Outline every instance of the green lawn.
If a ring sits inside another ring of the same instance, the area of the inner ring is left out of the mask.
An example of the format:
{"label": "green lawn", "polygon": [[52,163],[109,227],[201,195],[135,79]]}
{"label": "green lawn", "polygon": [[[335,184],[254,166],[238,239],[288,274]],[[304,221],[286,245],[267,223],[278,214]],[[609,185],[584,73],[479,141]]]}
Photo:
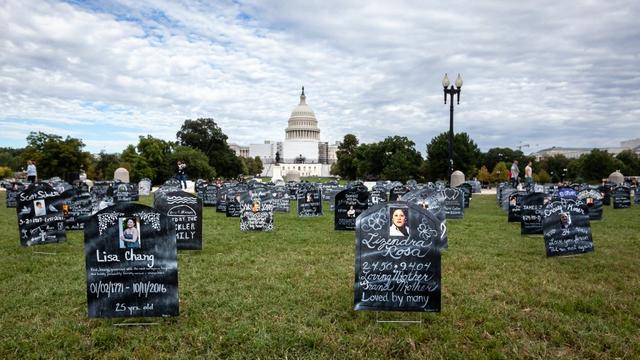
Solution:
{"label": "green lawn", "polygon": [[[640,207],[621,210],[605,209],[604,220],[592,223],[595,253],[567,258],[546,258],[542,236],[520,237],[519,224],[507,223],[506,214],[496,207],[494,196],[475,196],[463,220],[449,221],[449,250],[443,253],[442,313],[353,312],[353,297],[355,233],[333,231],[333,213],[326,209],[324,217],[299,219],[293,214],[276,214],[274,233],[240,233],[238,219],[229,219],[205,207],[204,251],[179,253],[180,316],[175,318],[142,319],[158,322],[156,326],[113,326],[133,319],[88,319],[82,232],[68,232],[66,243],[23,248],[19,244],[15,210],[6,208],[3,192],[0,201],[0,358],[110,358],[342,358],[346,359],[429,358],[465,359],[474,358],[597,358],[640,359]],[[377,319],[423,320],[421,324],[379,323]]]}

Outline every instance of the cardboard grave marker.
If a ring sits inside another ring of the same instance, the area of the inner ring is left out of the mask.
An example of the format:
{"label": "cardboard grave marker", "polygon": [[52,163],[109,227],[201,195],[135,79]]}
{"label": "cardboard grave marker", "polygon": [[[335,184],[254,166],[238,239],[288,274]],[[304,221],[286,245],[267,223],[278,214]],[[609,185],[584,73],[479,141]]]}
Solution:
{"label": "cardboard grave marker", "polygon": [[240,227],[241,231],[272,231],[274,228],[274,218],[273,214],[274,210],[274,204],[271,192],[266,192],[266,193],[251,191],[252,192],[247,192],[242,195],[241,204]]}
{"label": "cardboard grave marker", "polygon": [[425,189],[415,190],[403,195],[401,200],[415,204],[436,216],[440,222],[440,231],[442,232],[441,245],[443,250],[448,248],[448,239],[446,221],[446,214],[444,204],[444,199],[441,193],[429,188],[423,188]]}
{"label": "cardboard grave marker", "polygon": [[364,212],[356,220],[356,242],[354,304],[354,310],[395,311],[439,312],[441,308],[441,239],[440,222],[434,215],[414,204],[403,202],[392,202],[375,205]]}
{"label": "cardboard grave marker", "polygon": [[510,194],[509,198],[508,213],[508,222],[520,222],[522,214],[522,198],[528,193],[521,191],[517,191]]}
{"label": "cardboard grave marker", "polygon": [[578,194],[576,190],[570,187],[560,187],[555,191],[553,196],[552,199],[554,201],[561,199],[572,200],[577,200],[577,196]]}
{"label": "cardboard grave marker", "polygon": [[63,213],[63,201],[59,193],[52,187],[48,184],[43,182],[39,182],[30,186],[24,191],[18,194],[18,200],[16,209],[17,213],[20,237],[20,242],[22,246],[28,246],[62,242],[66,240],[65,225],[65,219]]}
{"label": "cardboard grave marker", "polygon": [[509,186],[502,189],[501,194],[501,199],[500,201],[501,207],[504,211],[508,213],[508,211],[510,203],[510,199],[512,194],[517,192],[518,191],[514,188]]}
{"label": "cardboard grave marker", "polygon": [[581,200],[587,207],[589,211],[588,214],[590,220],[601,220],[603,212],[603,198],[602,193],[596,189],[586,189],[579,192],[577,196],[578,200]]}
{"label": "cardboard grave marker", "polygon": [[18,196],[20,192],[24,191],[27,187],[27,185],[20,182],[10,182],[5,184],[6,194],[6,208],[16,208],[18,203]]}
{"label": "cardboard grave marker", "polygon": [[242,198],[244,193],[249,191],[245,186],[237,185],[239,186],[232,187],[227,190],[226,217],[240,217],[242,210]]}
{"label": "cardboard grave marker", "polygon": [[147,178],[144,178],[138,182],[138,194],[143,196],[147,196],[150,195],[151,191],[152,184],[151,180]]}
{"label": "cardboard grave marker", "polygon": [[587,207],[580,200],[564,199],[559,199],[561,200],[549,202],[543,210],[543,232],[547,257],[575,255],[594,251],[593,243]]}
{"label": "cardboard grave marker", "polygon": [[121,203],[96,213],[86,224],[84,244],[87,284],[88,316],[92,318],[111,317],[138,317],[175,316],[179,315],[177,257],[175,227],[167,216],[152,208],[140,204],[130,203]]}
{"label": "cardboard grave marker", "polygon": [[471,199],[472,199],[472,189],[471,185],[467,183],[463,183],[456,188],[463,190],[464,200],[464,208],[469,208]]}
{"label": "cardboard grave marker", "polygon": [[341,191],[335,195],[334,230],[356,230],[356,218],[369,207],[370,199],[370,194],[365,186],[360,184],[360,185],[355,186]]}
{"label": "cardboard grave marker", "polygon": [[273,190],[272,196],[273,200],[274,207],[274,211],[279,212],[283,212],[290,213],[290,199],[289,193],[284,186],[276,186]]}
{"label": "cardboard grave marker", "polygon": [[370,191],[371,199],[371,205],[375,205],[379,203],[383,203],[388,201],[386,187],[381,184],[377,184],[372,187],[371,193]]}
{"label": "cardboard grave marker", "polygon": [[222,187],[218,188],[216,206],[216,212],[219,213],[225,213],[226,215],[227,203],[227,192],[229,188],[228,186],[224,185]]}
{"label": "cardboard grave marker", "polygon": [[472,193],[481,193],[482,185],[480,181],[476,180],[471,180],[464,182],[467,183],[471,186],[472,190]]}
{"label": "cardboard grave marker", "polygon": [[65,228],[68,230],[80,230],[84,229],[84,225],[89,219],[94,212],[94,205],[91,194],[87,191],[83,191],[82,187],[78,187],[67,190],[60,195],[63,202],[62,209],[65,220]]}
{"label": "cardboard grave marker", "polygon": [[411,191],[411,189],[407,186],[400,184],[392,187],[390,191],[389,197],[389,201],[399,201],[402,196],[407,193]]}
{"label": "cardboard grave marker", "polygon": [[542,224],[543,214],[543,209],[549,200],[549,196],[544,193],[530,193],[522,197],[521,202],[522,202],[521,209],[521,235],[539,234],[543,234]]}
{"label": "cardboard grave marker", "polygon": [[445,210],[446,218],[449,219],[463,219],[464,215],[464,196],[461,190],[456,188],[446,188],[439,191],[440,195],[443,200]]}
{"label": "cardboard grave marker", "polygon": [[208,207],[214,207],[217,205],[218,195],[219,190],[216,184],[210,183],[206,183],[204,187],[198,192],[199,196],[202,200],[203,206]]}
{"label": "cardboard grave marker", "polygon": [[298,191],[299,185],[299,183],[291,181],[287,182],[286,186],[289,192],[290,197],[295,198]]}
{"label": "cardboard grave marker", "polygon": [[618,186],[613,188],[611,192],[611,198],[613,205],[613,209],[618,209],[629,208],[631,205],[631,195],[630,188],[625,186]]}
{"label": "cardboard grave marker", "polygon": [[297,203],[297,212],[299,217],[322,216],[323,214],[322,203],[322,193],[320,187],[313,184],[307,184],[300,187],[296,195]]}
{"label": "cardboard grave marker", "polygon": [[605,184],[600,186],[599,185],[598,190],[603,194],[603,205],[606,206],[610,206],[611,204],[611,194],[612,186],[609,184]]}
{"label": "cardboard grave marker", "polygon": [[178,191],[168,192],[154,202],[154,208],[160,212],[167,215],[168,218],[172,220],[175,225],[175,230],[177,246],[177,250],[202,250],[202,200],[197,197],[193,194],[180,190]]}
{"label": "cardboard grave marker", "polygon": [[91,195],[96,199],[99,199],[103,197],[107,196],[108,191],[111,186],[111,182],[105,181],[96,181],[93,185],[90,190]]}
{"label": "cardboard grave marker", "polygon": [[115,203],[128,202],[132,202],[134,198],[134,194],[132,194],[131,189],[131,184],[125,183],[120,183],[116,182],[113,186],[113,198]]}

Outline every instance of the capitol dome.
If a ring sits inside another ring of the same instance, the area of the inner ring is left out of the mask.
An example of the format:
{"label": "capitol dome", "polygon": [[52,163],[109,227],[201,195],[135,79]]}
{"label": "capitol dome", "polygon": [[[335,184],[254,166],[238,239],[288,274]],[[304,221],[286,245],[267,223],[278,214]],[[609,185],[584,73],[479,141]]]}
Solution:
{"label": "capitol dome", "polygon": [[304,93],[304,88],[303,86],[299,105],[294,108],[288,121],[288,125],[285,131],[285,140],[320,141],[320,131],[317,120],[313,111],[306,103],[306,97]]}

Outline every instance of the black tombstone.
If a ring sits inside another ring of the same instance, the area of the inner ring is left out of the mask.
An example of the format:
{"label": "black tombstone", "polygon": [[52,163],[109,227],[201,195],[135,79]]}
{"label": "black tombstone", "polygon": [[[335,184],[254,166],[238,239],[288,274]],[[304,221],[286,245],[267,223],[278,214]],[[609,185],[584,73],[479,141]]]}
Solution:
{"label": "black tombstone", "polygon": [[603,198],[602,194],[599,190],[595,189],[586,189],[580,191],[577,196],[578,200],[581,200],[587,207],[589,211],[588,214],[590,220],[601,220],[603,213]]}
{"label": "black tombstone", "polygon": [[261,196],[256,194],[244,193],[241,203],[240,228],[241,231],[272,231],[274,227],[273,215],[274,211],[274,203],[271,196]]}
{"label": "black tombstone", "polygon": [[618,186],[613,188],[611,192],[611,199],[613,204],[613,208],[616,209],[629,208],[631,205],[631,192],[629,187],[623,186]]}
{"label": "black tombstone", "polygon": [[219,213],[225,213],[226,215],[227,203],[227,191],[229,187],[223,185],[223,186],[218,188],[216,204],[216,212]]}
{"label": "black tombstone", "polygon": [[24,191],[27,187],[27,185],[20,182],[8,182],[5,187],[6,191],[6,208],[16,208],[18,203],[18,196],[20,192]]}
{"label": "black tombstone", "polygon": [[640,185],[636,187],[634,193],[634,204],[636,205],[640,205]]}
{"label": "black tombstone", "polygon": [[323,215],[322,202],[322,194],[321,190],[317,185],[308,184],[307,185],[299,187],[296,195],[297,201],[297,212],[299,217],[321,216]]}
{"label": "black tombstone", "polygon": [[291,198],[287,189],[283,186],[276,186],[273,190],[272,194],[274,207],[274,211],[279,212],[283,212],[290,213],[290,202]]}
{"label": "black tombstone", "polygon": [[120,203],[96,213],[86,225],[84,237],[87,284],[88,314],[89,318],[112,317],[132,317],[177,316],[179,312],[177,255],[175,226],[167,216],[152,208],[140,204],[130,203]]}
{"label": "black tombstone", "polygon": [[603,192],[603,205],[606,206],[610,206],[611,204],[611,194],[612,186],[609,184],[606,184],[599,186],[598,189],[602,194]]}
{"label": "black tombstone", "polygon": [[531,193],[522,197],[521,214],[521,235],[539,234],[543,234],[542,224],[543,214],[543,209],[548,201],[549,197],[546,193]]}
{"label": "black tombstone", "polygon": [[578,193],[574,188],[568,187],[559,187],[554,193],[551,200],[555,201],[560,199],[573,200],[577,200],[577,197]]}
{"label": "black tombstone", "polygon": [[439,191],[441,197],[443,201],[445,210],[446,218],[449,219],[463,219],[464,215],[464,195],[460,189],[452,188],[446,188]]}
{"label": "black tombstone", "polygon": [[442,197],[440,192],[435,191],[435,188],[426,187],[422,189],[412,191],[404,195],[400,200],[413,203],[430,212],[436,216],[440,222],[440,229],[442,233],[441,244],[443,250],[448,249],[448,240],[447,229],[446,214],[444,204],[444,198]]}
{"label": "black tombstone", "polygon": [[388,201],[387,195],[387,191],[385,186],[381,184],[377,184],[372,187],[371,193],[370,191],[371,197],[371,205],[375,205],[379,203],[383,203]]}
{"label": "black tombstone", "polygon": [[43,182],[39,182],[30,186],[24,191],[18,194],[17,213],[21,246],[28,246],[62,242],[66,240],[65,225],[65,219],[63,213],[63,201],[59,193],[52,187],[48,184]]}
{"label": "black tombstone", "polygon": [[359,185],[341,191],[335,195],[334,230],[356,230],[356,218],[369,207],[370,199],[370,194],[364,185]]}
{"label": "black tombstone", "polygon": [[356,242],[354,304],[354,310],[437,312],[441,310],[441,240],[440,221],[431,213],[414,204],[403,202],[391,202],[375,205],[364,212],[356,220]]}
{"label": "black tombstone", "polygon": [[464,208],[469,208],[471,199],[472,199],[472,187],[471,185],[467,183],[463,183],[456,188],[463,190],[464,200]]}
{"label": "black tombstone", "polygon": [[95,182],[90,191],[92,197],[94,202],[98,203],[104,199],[113,197],[113,193],[112,182],[100,181],[99,182]]}
{"label": "black tombstone", "polygon": [[594,251],[587,206],[579,200],[565,199],[559,199],[561,200],[549,202],[543,210],[543,232],[547,257],[574,255]]}
{"label": "black tombstone", "polygon": [[218,195],[219,190],[216,184],[210,183],[206,183],[206,185],[202,187],[198,193],[199,196],[202,200],[203,206],[208,207],[214,207],[217,205]]}
{"label": "black tombstone", "polygon": [[115,203],[130,202],[134,201],[134,196],[131,192],[131,188],[128,183],[116,182],[113,186],[113,198]]}
{"label": "black tombstone", "polygon": [[400,184],[399,184],[392,187],[389,194],[389,201],[399,201],[402,196],[407,193],[411,191],[411,190],[408,186]]}
{"label": "black tombstone", "polygon": [[202,200],[193,194],[183,191],[176,191],[167,193],[154,202],[154,208],[165,215],[172,220],[175,225],[176,242],[178,250],[202,250]]}
{"label": "black tombstone", "polygon": [[521,191],[517,191],[510,194],[509,198],[508,213],[508,222],[521,222],[522,210],[522,198],[528,193]]}
{"label": "black tombstone", "polygon": [[84,225],[90,218],[94,211],[94,205],[91,194],[82,187],[75,187],[62,193],[61,196],[63,203],[63,213],[65,220],[65,228],[68,230],[80,230],[84,229]]}
{"label": "black tombstone", "polygon": [[242,210],[242,198],[244,193],[248,191],[247,187],[238,186],[228,188],[227,193],[226,212],[226,217],[240,217]]}

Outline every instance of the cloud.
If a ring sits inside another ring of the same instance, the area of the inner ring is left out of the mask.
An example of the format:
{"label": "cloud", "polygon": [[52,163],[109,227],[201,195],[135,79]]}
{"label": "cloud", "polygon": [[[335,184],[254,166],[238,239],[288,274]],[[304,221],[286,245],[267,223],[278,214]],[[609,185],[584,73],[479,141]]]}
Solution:
{"label": "cloud", "polygon": [[[484,149],[522,144],[545,146],[613,146],[640,133],[640,72],[639,67],[640,29],[635,24],[640,8],[635,1],[571,2],[544,1],[533,3],[493,1],[470,2],[378,1],[307,1],[295,4],[288,1],[184,1],[44,2],[8,0],[0,10],[0,19],[10,31],[0,33],[0,125],[29,124],[64,135],[81,136],[90,151],[121,151],[127,141],[148,134],[172,141],[185,118],[213,117],[233,143],[245,144],[283,139],[287,120],[298,101],[300,86],[305,85],[308,103],[318,116],[323,141],[338,141],[347,133],[355,133],[362,142],[380,141],[387,136],[408,136],[422,152],[430,139],[449,128],[449,105],[444,105],[440,82],[445,72],[453,78],[461,72],[465,80],[460,105],[455,106],[455,131],[465,131]],[[13,126],[0,139],[11,146],[23,146],[29,127]],[[120,133],[131,134],[124,140]]]}

